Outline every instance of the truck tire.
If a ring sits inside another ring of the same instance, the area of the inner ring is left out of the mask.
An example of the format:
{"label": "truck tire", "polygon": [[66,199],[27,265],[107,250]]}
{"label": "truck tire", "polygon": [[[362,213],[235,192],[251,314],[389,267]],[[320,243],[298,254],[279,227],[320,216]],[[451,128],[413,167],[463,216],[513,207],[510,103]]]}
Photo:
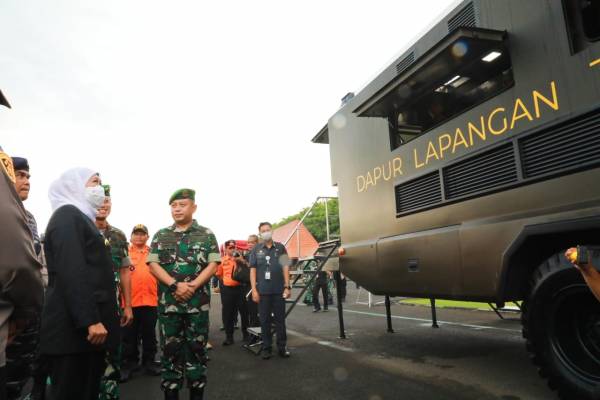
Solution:
{"label": "truck tire", "polygon": [[539,374],[546,379],[550,388],[557,391],[562,400],[600,400],[600,305],[585,283],[579,271],[570,264],[562,254],[555,254],[536,269],[533,275],[529,298],[524,302],[522,316],[523,336],[526,340],[526,346],[533,362],[538,368]]}

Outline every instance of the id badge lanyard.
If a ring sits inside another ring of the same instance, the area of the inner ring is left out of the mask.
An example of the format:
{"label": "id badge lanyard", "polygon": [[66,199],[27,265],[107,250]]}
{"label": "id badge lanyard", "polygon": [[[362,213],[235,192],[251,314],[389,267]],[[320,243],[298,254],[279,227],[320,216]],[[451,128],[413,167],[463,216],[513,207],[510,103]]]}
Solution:
{"label": "id badge lanyard", "polygon": [[270,268],[270,261],[271,257],[268,255],[265,257],[266,261],[266,267],[265,276],[265,280],[270,280],[271,275]]}

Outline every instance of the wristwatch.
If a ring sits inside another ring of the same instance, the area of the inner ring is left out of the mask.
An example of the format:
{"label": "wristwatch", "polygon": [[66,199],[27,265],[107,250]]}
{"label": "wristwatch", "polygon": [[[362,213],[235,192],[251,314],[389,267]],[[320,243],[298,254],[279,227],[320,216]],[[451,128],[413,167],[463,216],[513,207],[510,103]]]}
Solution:
{"label": "wristwatch", "polygon": [[177,290],[177,286],[178,282],[176,280],[175,282],[170,285],[169,284],[169,289],[171,292],[175,292]]}
{"label": "wristwatch", "polygon": [[291,289],[293,288],[290,286],[285,286],[284,289],[292,290]]}

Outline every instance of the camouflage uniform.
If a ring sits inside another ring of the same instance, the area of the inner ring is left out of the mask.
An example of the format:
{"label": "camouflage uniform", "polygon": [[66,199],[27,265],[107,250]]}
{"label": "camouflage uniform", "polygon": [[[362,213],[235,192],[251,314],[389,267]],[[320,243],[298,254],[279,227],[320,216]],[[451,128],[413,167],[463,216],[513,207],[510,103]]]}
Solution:
{"label": "camouflage uniform", "polygon": [[[115,281],[117,304],[121,304],[120,274],[121,268],[128,268],[132,266],[128,253],[128,245],[126,236],[122,231],[109,225],[103,234],[105,238],[109,243]],[[107,352],[106,357],[106,368],[103,376],[101,382],[99,399],[104,400],[119,399],[119,388],[122,347],[120,344],[118,348]],[[122,311],[119,306],[119,314]]]}
{"label": "camouflage uniform", "polygon": [[[161,386],[163,390],[181,390],[185,374],[190,388],[203,388],[206,382],[207,357],[205,347],[208,333],[210,290],[208,283],[197,290],[192,298],[187,303],[178,303],[166,284],[159,283],[158,293],[159,301],[158,305],[162,370],[162,379]],[[192,282],[210,262],[220,262],[217,240],[213,233],[208,229],[201,226],[194,220],[191,226],[185,231],[178,231],[175,225],[160,230],[153,236],[147,261],[157,263],[178,282]]]}

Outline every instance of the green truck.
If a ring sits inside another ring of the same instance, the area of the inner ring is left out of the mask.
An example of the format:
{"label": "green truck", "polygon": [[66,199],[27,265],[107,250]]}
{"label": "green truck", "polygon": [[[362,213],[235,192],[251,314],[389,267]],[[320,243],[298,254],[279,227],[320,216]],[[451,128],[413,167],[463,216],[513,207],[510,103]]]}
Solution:
{"label": "green truck", "polygon": [[342,105],[312,142],[330,144],[332,183],[338,187],[342,244],[346,254],[339,260],[342,272],[375,294],[491,302],[502,306],[505,302],[523,300],[522,321],[527,347],[541,374],[563,399],[600,399],[600,307],[574,267],[564,257],[565,250],[574,245],[600,245],[600,0],[474,0],[461,2],[356,95],[346,95]]}

